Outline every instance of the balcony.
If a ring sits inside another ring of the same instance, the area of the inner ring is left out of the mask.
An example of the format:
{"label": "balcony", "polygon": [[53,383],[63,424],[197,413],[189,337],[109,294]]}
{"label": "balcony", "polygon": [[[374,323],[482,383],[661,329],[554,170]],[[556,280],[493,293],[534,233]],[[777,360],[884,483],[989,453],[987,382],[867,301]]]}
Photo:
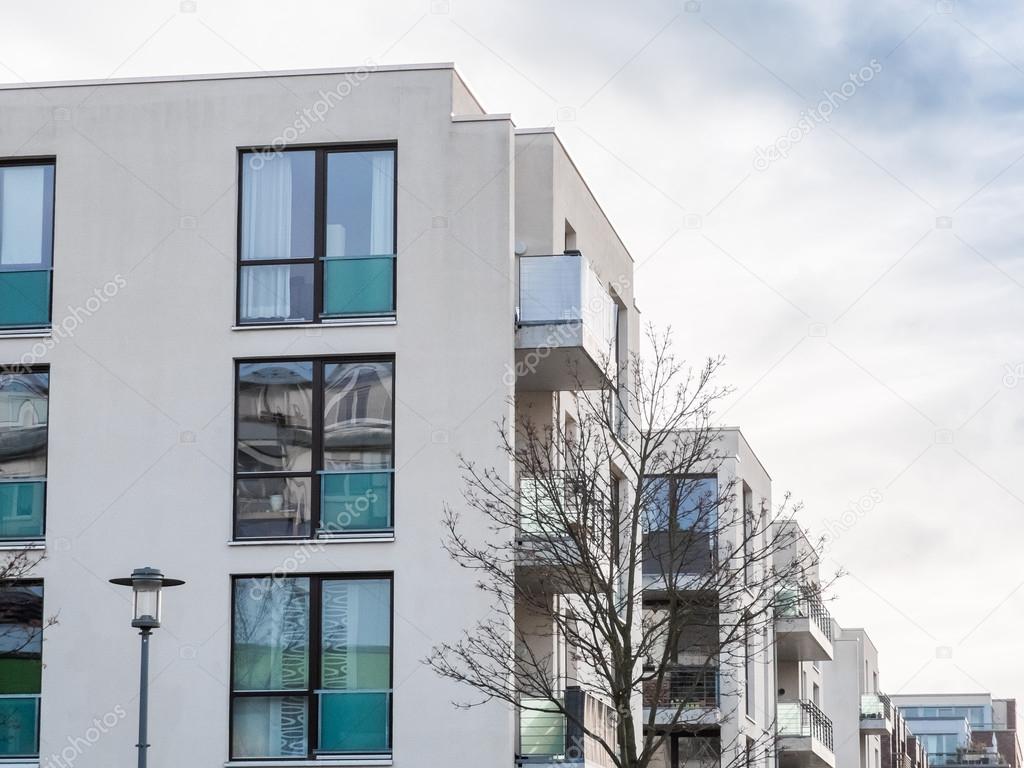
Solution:
{"label": "balcony", "polygon": [[873,735],[884,735],[890,733],[893,727],[893,720],[894,708],[889,698],[883,693],[861,695],[860,704],[860,730],[862,734]]}
{"label": "balcony", "polygon": [[615,341],[617,336],[618,306],[582,254],[576,250],[560,255],[519,257],[519,295],[516,337],[516,387],[522,391],[540,390],[547,391],[603,389],[608,383],[609,360],[615,353]]}
{"label": "balcony", "polygon": [[815,592],[802,584],[781,588],[777,593],[776,626],[779,661],[829,661],[833,659],[832,631],[832,617]]}
{"label": "balcony", "polygon": [[777,731],[779,740],[780,768],[835,768],[835,759],[833,751],[833,728],[831,720],[812,702],[801,700],[793,702],[778,702],[777,707]]}
{"label": "balcony", "polygon": [[23,694],[0,696],[0,762],[22,758],[37,758],[39,751],[39,694]]}
{"label": "balcony", "polygon": [[643,688],[644,719],[646,723],[650,709],[657,708],[655,724],[668,725],[679,723],[713,725],[720,721],[720,689],[717,665],[681,665],[670,668],[659,689],[655,680],[645,680]]}
{"label": "balcony", "polygon": [[535,578],[541,580],[547,589],[557,589],[557,572],[578,564],[581,570],[576,577],[585,577],[587,569],[593,569],[594,563],[585,563],[580,553],[585,552],[591,557],[607,558],[608,545],[599,537],[604,518],[600,503],[607,490],[600,487],[576,487],[581,480],[578,473],[553,470],[538,477],[523,476],[519,481],[519,528],[517,538],[518,552],[517,563],[523,578]]}
{"label": "balcony", "polygon": [[594,768],[610,768],[614,765],[610,757],[598,741],[585,733],[597,734],[606,744],[616,744],[616,719],[614,711],[602,700],[571,686],[557,704],[549,699],[522,699],[522,705],[527,708],[518,711],[518,747],[515,761],[517,766],[554,766],[569,763]]}
{"label": "balcony", "polygon": [[947,768],[971,768],[975,766],[1001,766],[1005,768],[1010,765],[999,753],[962,750],[955,753],[928,753],[928,763],[929,767],[940,766]]}

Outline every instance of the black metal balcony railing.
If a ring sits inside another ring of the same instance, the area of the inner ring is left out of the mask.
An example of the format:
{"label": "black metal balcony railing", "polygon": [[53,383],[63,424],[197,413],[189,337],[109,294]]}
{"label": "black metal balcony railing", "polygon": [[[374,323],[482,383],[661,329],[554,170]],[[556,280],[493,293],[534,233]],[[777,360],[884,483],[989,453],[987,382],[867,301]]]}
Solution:
{"label": "black metal balcony railing", "polygon": [[777,596],[776,615],[781,618],[806,617],[812,620],[831,643],[832,639],[832,616],[825,607],[817,593],[805,586],[799,586],[787,586],[779,589]]}
{"label": "black metal balcony railing", "polygon": [[860,708],[860,717],[863,719],[880,719],[887,720],[891,719],[893,712],[893,706],[889,697],[881,693],[861,695]]}
{"label": "black metal balcony railing", "polygon": [[681,665],[670,668],[658,691],[653,680],[646,681],[644,689],[644,706],[650,707],[693,708],[715,707],[719,705],[719,678],[717,669],[712,666]]}
{"label": "black metal balcony railing", "polygon": [[795,736],[810,737],[819,742],[829,749],[833,750],[833,728],[832,721],[812,702],[804,700],[793,702],[778,702],[777,707],[777,714],[778,732],[780,736]]}

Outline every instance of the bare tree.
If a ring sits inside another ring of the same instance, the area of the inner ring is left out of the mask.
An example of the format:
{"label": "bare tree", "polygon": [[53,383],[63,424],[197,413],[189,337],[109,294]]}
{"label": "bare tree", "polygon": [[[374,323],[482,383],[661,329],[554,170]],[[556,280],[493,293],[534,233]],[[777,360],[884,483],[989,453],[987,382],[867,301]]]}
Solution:
{"label": "bare tree", "polygon": [[[767,510],[768,499],[753,504],[731,481],[716,483],[722,459],[721,430],[713,424],[714,409],[728,391],[716,382],[723,360],[712,358],[694,370],[673,354],[670,335],[648,331],[649,359],[631,359],[599,390],[574,392],[571,421],[518,409],[515,424],[498,424],[498,441],[509,465],[485,468],[463,457],[463,503],[445,508],[445,547],[455,561],[476,574],[478,586],[493,599],[493,613],[467,629],[459,641],[437,645],[426,662],[442,676],[468,685],[477,695],[459,707],[501,701],[517,710],[522,740],[537,730],[540,738],[563,738],[555,723],[563,722],[578,756],[614,768],[661,768],[667,738],[676,732],[700,737],[717,728],[706,713],[721,705],[719,690],[740,688],[747,656],[768,653],[773,618],[805,583],[816,554],[796,548],[797,526],[780,524],[796,511],[787,498],[778,510]],[[742,745],[698,738],[686,741],[692,766],[705,760],[724,766],[760,759],[775,746],[769,737],[752,746],[745,739]],[[489,535],[477,541],[462,523],[466,516],[483,517]],[[742,713],[722,711],[723,720]]]}

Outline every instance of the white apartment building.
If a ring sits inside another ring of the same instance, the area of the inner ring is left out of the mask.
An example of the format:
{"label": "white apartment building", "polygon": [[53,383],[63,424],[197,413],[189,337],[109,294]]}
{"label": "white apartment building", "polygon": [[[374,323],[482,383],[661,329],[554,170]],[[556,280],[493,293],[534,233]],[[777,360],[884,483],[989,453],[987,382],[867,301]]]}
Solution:
{"label": "white apartment building", "polygon": [[[164,623],[153,635],[150,718],[151,766],[509,766],[520,749],[514,712],[498,703],[457,712],[449,703],[468,694],[425,669],[422,659],[490,610],[486,596],[440,546],[442,506],[461,495],[458,454],[512,475],[493,425],[529,404],[564,420],[574,411],[570,362],[586,387],[601,384],[600,353],[611,346],[622,360],[637,349],[639,326],[629,254],[552,130],[517,130],[508,115],[485,114],[450,64],[5,86],[0,89],[0,530],[0,548],[46,555],[29,580],[4,588],[0,614],[0,762],[12,766],[112,766],[134,760],[139,642],[130,627],[130,593],[107,582],[148,564],[188,583],[165,595]],[[466,517],[467,536],[486,536],[486,526]],[[50,616],[58,619],[40,642],[39,627]]]}
{"label": "white apartment building", "polygon": [[858,628],[844,628],[833,620],[834,659],[824,667],[825,685],[824,707],[834,723],[836,765],[860,768],[923,768],[927,765],[924,746],[920,739],[911,732],[899,711],[879,688],[879,657],[877,648],[865,630]]}
{"label": "white apartment building", "polygon": [[[725,428],[717,436],[715,463],[689,479],[700,484],[684,492],[688,495],[730,493],[729,504],[742,505],[742,513],[721,518],[735,523],[717,527],[717,541],[708,542],[717,553],[702,565],[734,563],[744,589],[727,589],[738,605],[729,605],[725,599],[718,601],[719,634],[707,644],[719,656],[707,665],[708,652],[692,639],[678,657],[668,689],[644,688],[644,719],[665,710],[670,719],[681,706],[686,716],[666,742],[657,768],[694,768],[712,765],[733,765],[836,768],[832,745],[832,723],[822,708],[822,663],[832,659],[831,618],[820,600],[817,558],[804,533],[791,517],[774,518],[770,476],[739,429]],[[801,565],[792,583],[782,584],[776,612],[774,598],[762,615],[765,599],[758,586],[772,581],[767,569],[789,574],[793,562]],[[662,589],[663,569],[659,563],[645,561],[645,605],[656,611]],[[739,612],[762,616],[733,642]]]}

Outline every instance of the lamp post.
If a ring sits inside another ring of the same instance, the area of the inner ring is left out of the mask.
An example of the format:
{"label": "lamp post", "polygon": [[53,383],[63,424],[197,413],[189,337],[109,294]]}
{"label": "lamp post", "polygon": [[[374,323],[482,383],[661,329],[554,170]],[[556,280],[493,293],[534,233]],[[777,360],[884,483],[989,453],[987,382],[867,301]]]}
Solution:
{"label": "lamp post", "polygon": [[182,585],[185,581],[164,577],[160,570],[150,567],[136,568],[130,577],[110,579],[113,584],[132,587],[134,592],[134,611],[131,626],[139,629],[141,638],[141,657],[139,711],[138,768],[146,768],[148,743],[147,731],[148,719],[149,638],[152,630],[160,626],[161,612],[161,588]]}

